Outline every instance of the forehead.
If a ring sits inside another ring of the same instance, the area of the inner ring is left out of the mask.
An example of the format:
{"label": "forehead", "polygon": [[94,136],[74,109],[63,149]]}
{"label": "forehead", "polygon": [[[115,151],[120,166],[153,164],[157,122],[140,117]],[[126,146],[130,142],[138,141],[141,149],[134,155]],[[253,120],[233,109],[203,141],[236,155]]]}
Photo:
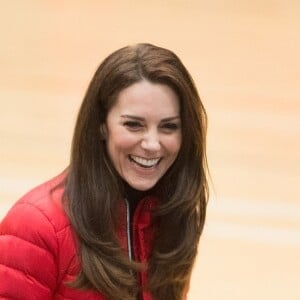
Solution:
{"label": "forehead", "polygon": [[121,91],[116,101],[111,110],[118,113],[127,114],[148,115],[152,116],[155,115],[169,117],[179,115],[180,111],[179,99],[177,95],[169,86],[162,84],[157,84],[144,80],[134,84]]}

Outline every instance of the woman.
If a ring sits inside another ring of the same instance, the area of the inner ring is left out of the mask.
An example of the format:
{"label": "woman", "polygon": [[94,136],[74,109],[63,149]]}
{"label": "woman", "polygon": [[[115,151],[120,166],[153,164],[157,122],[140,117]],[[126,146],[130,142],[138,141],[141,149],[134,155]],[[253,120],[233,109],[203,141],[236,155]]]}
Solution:
{"label": "woman", "polygon": [[201,233],[204,223],[208,190],[206,176],[205,138],[206,134],[206,114],[191,77],[177,56],[169,50],[147,44],[140,44],[119,49],[106,58],[99,67],[90,84],[79,112],[73,140],[70,165],[64,173],[34,189],[17,202],[0,224],[0,298],[38,299],[109,299],[118,300],[141,299],[148,300],[153,299],[170,300],[185,299]]}

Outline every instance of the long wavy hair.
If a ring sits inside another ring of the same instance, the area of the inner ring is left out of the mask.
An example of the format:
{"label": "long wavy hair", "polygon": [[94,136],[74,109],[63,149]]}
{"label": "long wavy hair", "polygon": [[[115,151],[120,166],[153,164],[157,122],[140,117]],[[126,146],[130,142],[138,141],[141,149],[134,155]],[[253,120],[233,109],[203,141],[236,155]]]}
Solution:
{"label": "long wavy hair", "polygon": [[206,146],[206,113],[191,76],[177,56],[169,50],[149,44],[138,44],[119,49],[107,57],[98,68],[90,83],[79,112],[73,138],[70,163],[67,175],[64,202],[66,212],[77,235],[79,243],[79,254],[81,265],[81,271],[72,285],[77,288],[90,288],[104,294],[108,299],[119,300],[136,300],[139,289],[135,274],[144,268],[140,263],[128,259],[118,242],[115,225],[118,217],[116,208],[122,196],[120,178],[107,154],[106,147],[100,128],[106,121],[107,115],[117,99],[120,91],[141,80],[168,85],[179,97],[182,134],[182,145],[175,161],[168,171],[159,181],[157,188],[161,202],[154,214],[158,227],[151,256],[147,264],[148,284],[146,288],[156,300],[181,300],[185,288],[188,283],[197,252],[197,247],[205,221],[206,207],[208,196]]}

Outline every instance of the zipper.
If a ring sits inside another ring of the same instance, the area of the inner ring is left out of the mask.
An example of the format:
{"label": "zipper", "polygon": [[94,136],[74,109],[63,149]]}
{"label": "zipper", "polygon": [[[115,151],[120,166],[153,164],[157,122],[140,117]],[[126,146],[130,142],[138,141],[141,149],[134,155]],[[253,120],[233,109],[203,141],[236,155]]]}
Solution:
{"label": "zipper", "polygon": [[[133,257],[132,241],[131,232],[130,213],[130,206],[129,201],[125,198],[124,197],[126,209],[126,222],[127,240],[127,244],[129,260],[132,261]],[[139,292],[136,299],[137,300],[141,299],[141,295],[140,292]]]}
{"label": "zipper", "polygon": [[130,208],[128,200],[125,197],[126,213],[126,221],[127,239],[127,244],[129,260],[132,261],[133,255],[132,251],[131,234],[130,225],[131,227],[130,220]]}

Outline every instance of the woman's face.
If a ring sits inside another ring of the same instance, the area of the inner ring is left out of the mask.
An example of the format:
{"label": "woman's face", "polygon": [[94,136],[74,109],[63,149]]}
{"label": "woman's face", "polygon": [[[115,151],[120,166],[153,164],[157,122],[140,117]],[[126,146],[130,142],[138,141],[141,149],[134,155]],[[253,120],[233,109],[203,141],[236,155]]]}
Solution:
{"label": "woman's face", "polygon": [[179,100],[177,96],[172,89],[165,85],[152,83],[144,80],[140,82],[136,83],[121,91],[116,102],[108,113],[107,120],[104,130],[106,137],[106,141],[108,154],[114,166],[121,177],[132,187],[138,190],[145,191],[153,187],[159,181],[176,159],[181,146],[182,137]]}

